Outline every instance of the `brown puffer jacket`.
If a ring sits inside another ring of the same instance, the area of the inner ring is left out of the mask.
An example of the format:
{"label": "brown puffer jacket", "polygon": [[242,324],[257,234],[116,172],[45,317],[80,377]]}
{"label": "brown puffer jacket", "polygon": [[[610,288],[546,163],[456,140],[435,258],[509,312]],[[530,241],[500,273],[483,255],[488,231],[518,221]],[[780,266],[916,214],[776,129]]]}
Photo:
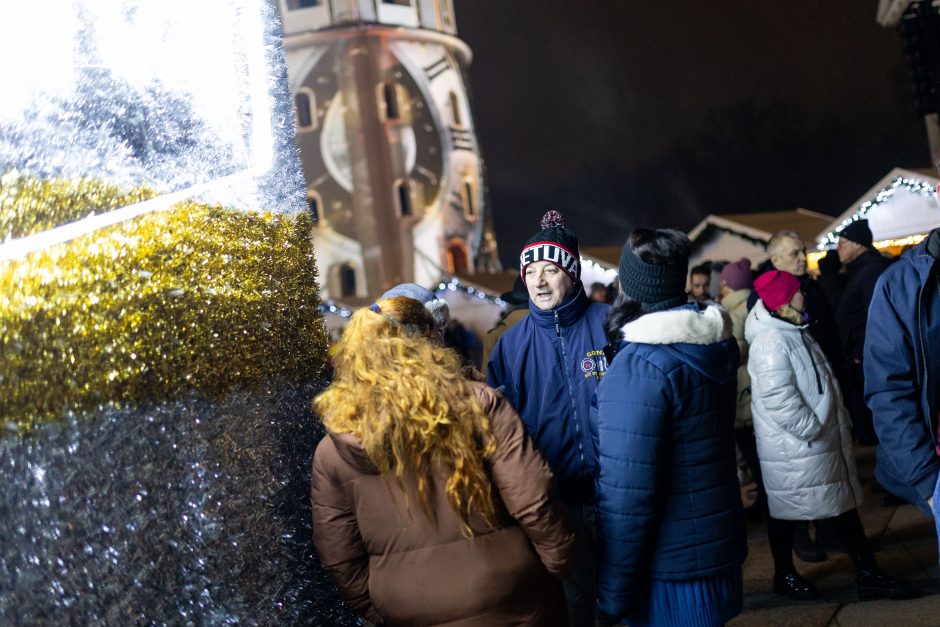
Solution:
{"label": "brown puffer jacket", "polygon": [[475,395],[490,417],[498,447],[488,467],[496,490],[497,522],[493,530],[480,519],[471,520],[474,536],[463,535],[459,518],[446,500],[444,471],[435,476],[428,493],[437,522],[435,526],[422,509],[412,482],[406,476],[404,491],[392,477],[378,474],[353,435],[330,434],[319,443],[314,457],[312,490],[314,543],[321,565],[332,572],[347,603],[368,621],[398,625],[565,625],[567,620],[560,581],[575,560],[574,535],[567,522],[549,470],[508,401],[484,384],[470,383]]}

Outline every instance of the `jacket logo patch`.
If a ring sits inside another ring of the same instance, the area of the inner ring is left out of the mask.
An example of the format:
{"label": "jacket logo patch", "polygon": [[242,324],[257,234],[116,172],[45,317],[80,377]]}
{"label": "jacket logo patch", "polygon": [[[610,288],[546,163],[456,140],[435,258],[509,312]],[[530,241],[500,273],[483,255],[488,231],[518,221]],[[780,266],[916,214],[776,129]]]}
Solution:
{"label": "jacket logo patch", "polygon": [[580,361],[580,367],[585,378],[592,377],[599,379],[606,373],[607,365],[607,360],[603,350],[592,350],[587,353],[585,358]]}

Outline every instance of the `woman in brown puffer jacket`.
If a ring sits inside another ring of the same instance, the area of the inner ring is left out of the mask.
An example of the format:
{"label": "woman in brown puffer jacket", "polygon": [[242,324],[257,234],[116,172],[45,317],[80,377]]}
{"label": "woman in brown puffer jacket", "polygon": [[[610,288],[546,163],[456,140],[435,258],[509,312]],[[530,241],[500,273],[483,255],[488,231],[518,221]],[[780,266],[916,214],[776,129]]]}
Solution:
{"label": "woman in brown puffer jacket", "polygon": [[393,625],[565,625],[566,615],[560,579],[574,563],[573,535],[566,521],[549,471],[510,404],[491,388],[461,376],[459,356],[435,342],[434,322],[418,301],[396,297],[355,312],[335,349],[336,380],[314,403],[329,433],[320,443],[314,456],[312,485],[314,542],[321,564],[332,572],[347,603],[368,621]]}

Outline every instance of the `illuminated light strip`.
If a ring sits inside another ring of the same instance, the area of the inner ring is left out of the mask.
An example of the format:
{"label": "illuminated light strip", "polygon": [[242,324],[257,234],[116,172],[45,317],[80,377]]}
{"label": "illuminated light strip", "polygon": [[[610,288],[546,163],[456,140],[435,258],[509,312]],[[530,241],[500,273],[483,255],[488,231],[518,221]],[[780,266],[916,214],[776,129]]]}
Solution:
{"label": "illuminated light strip", "polygon": [[252,177],[253,173],[249,169],[204,183],[198,184],[182,190],[130,205],[102,214],[97,214],[34,234],[5,242],[0,245],[0,262],[12,260],[43,249],[50,246],[63,243],[98,230],[145,214],[164,209],[216,187]]}
{"label": "illuminated light strip", "polygon": [[[873,248],[880,249],[892,247],[914,245],[918,244],[926,238],[928,234],[917,234],[894,239],[890,239],[873,242]],[[816,251],[807,254],[807,259],[810,264],[818,264],[818,261],[832,249]]]}
{"label": "illuminated light strip", "polygon": [[265,25],[261,9],[257,7],[255,11],[245,11],[241,14],[248,23],[247,30],[251,36],[247,40],[261,43],[251,47],[251,51],[247,54],[248,76],[251,106],[252,109],[250,159],[254,176],[261,176],[269,171],[274,162],[274,147],[272,119],[272,104],[268,86],[268,77],[265,41]]}

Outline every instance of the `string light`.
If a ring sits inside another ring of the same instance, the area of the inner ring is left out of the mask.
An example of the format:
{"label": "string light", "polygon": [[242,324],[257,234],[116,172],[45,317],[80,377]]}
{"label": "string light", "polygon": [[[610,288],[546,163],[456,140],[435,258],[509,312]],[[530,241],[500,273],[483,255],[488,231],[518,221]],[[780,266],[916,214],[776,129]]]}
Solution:
{"label": "string light", "polygon": [[[899,189],[904,189],[911,193],[926,197],[936,193],[933,185],[923,181],[901,176],[897,176],[885,187],[878,192],[873,199],[862,203],[853,215],[843,220],[841,224],[823,237],[822,242],[817,245],[818,249],[822,250],[837,244],[842,231],[851,223],[861,219],[866,219],[871,210],[890,200]],[[892,245],[903,245],[901,244],[885,244],[885,246]]]}

